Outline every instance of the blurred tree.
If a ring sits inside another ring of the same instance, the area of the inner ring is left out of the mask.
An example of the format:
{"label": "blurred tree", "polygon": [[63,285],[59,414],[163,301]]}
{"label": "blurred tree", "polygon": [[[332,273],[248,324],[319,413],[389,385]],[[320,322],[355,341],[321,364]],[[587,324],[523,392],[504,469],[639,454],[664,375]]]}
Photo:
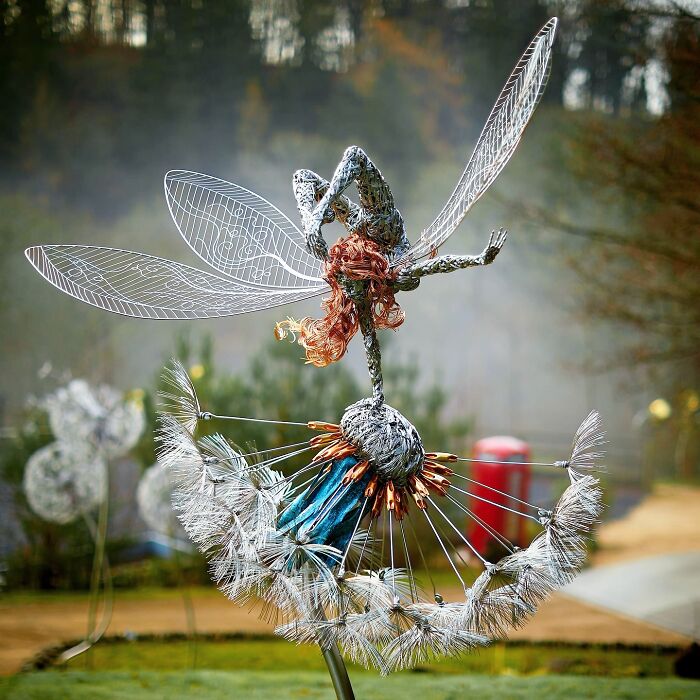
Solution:
{"label": "blurred tree", "polygon": [[[177,161],[195,169],[227,170],[233,154],[247,151],[264,152],[274,134],[342,142],[359,141],[381,161],[394,164],[398,179],[410,180],[425,159],[439,157],[473,139],[514,59],[526,46],[534,31],[553,11],[562,14],[562,26],[552,80],[545,99],[559,106],[574,71],[585,77],[582,95],[593,108],[617,111],[632,77],[644,66],[652,21],[629,0],[570,2],[544,0],[457,2],[450,0],[349,0],[331,4],[316,0],[228,0],[183,0],[176,2],[124,0],[59,2],[16,0],[0,3],[0,160],[5,187],[50,193],[55,200],[111,217],[157,191],[160,175]],[[636,83],[637,100],[643,99],[644,83]]]}
{"label": "blurred tree", "polygon": [[[55,68],[54,61],[59,47],[57,42],[58,38],[53,26],[53,18],[47,0],[1,0],[0,5],[0,95],[0,163],[18,159],[19,132],[22,116],[31,106],[35,92],[44,82],[55,80]],[[3,172],[0,177],[4,180],[8,173]]]}
{"label": "blurred tree", "polygon": [[559,3],[561,12],[568,21],[563,22],[562,47],[566,53],[568,77],[577,76],[579,83],[577,87],[577,106],[612,114],[619,114],[626,93],[632,88],[637,102],[644,92],[643,80],[631,85],[630,80],[636,76],[635,70],[644,66],[651,53],[650,42],[652,38],[652,17],[642,9],[643,3],[633,3],[628,0],[585,0],[576,4],[573,12],[570,3]]}
{"label": "blurred tree", "polygon": [[605,359],[626,366],[679,360],[693,368],[695,383],[700,379],[700,158],[700,18],[676,12],[668,16],[661,46],[669,73],[667,88],[671,100],[667,110],[657,119],[638,112],[622,123],[601,115],[585,113],[570,143],[573,177],[581,188],[577,196],[587,201],[598,201],[601,220],[594,223],[584,215],[577,222],[561,216],[555,205],[545,208],[529,205],[526,209],[534,218],[559,231],[582,238],[580,247],[567,258],[585,284],[584,311],[593,318],[605,320],[630,331],[630,342],[619,357]]}

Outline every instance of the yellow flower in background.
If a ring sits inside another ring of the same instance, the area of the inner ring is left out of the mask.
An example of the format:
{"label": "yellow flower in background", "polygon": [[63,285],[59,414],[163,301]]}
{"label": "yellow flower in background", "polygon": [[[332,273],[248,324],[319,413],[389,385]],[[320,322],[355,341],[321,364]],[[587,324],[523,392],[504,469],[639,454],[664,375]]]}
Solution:
{"label": "yellow flower in background", "polygon": [[143,402],[145,395],[145,391],[141,388],[135,388],[126,393],[125,400],[133,404],[138,408],[143,409]]}
{"label": "yellow flower in background", "polygon": [[189,369],[189,374],[192,379],[196,381],[200,379],[204,376],[205,372],[205,367],[201,364],[193,364]]}
{"label": "yellow flower in background", "polygon": [[700,397],[696,391],[691,390],[687,392],[686,401],[686,408],[688,412],[692,413],[696,411],[700,408]]}
{"label": "yellow flower in background", "polygon": [[671,406],[668,401],[662,398],[657,398],[650,403],[648,409],[649,412],[652,417],[659,421],[664,421],[668,419],[672,412]]}

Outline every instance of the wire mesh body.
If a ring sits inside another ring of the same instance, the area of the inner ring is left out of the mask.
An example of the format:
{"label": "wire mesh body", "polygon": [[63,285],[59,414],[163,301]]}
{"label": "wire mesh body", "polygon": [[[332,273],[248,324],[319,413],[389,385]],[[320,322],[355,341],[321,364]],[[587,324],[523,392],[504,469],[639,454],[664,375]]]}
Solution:
{"label": "wire mesh body", "polygon": [[[394,309],[394,292],[416,290],[423,276],[492,263],[505,243],[506,231],[493,232],[481,254],[434,258],[438,249],[457,228],[465,215],[500,173],[513,154],[542,95],[549,73],[557,19],[552,17],[536,34],[503,87],[456,188],[432,224],[411,245],[402,215],[395,206],[393,193],[376,164],[356,145],[346,149],[330,181],[309,170],[298,170],[293,177],[293,188],[301,219],[301,229],[271,203],[245,188],[208,175],[181,170],[167,172],[164,182],[165,197],[173,220],[188,247],[217,273],[207,272],[177,262],[142,253],[96,246],[72,245],[36,245],[25,250],[28,260],[47,281],[76,299],[112,312],[146,319],[193,319],[235,315],[295,302],[332,291],[325,321],[336,312],[338,324],[321,325],[322,335],[334,336],[333,349],[318,353],[306,342],[307,361],[323,364],[340,359],[357,328],[362,333],[376,406],[384,402],[380,351],[376,327],[397,327],[403,318],[397,304]],[[340,248],[334,260],[322,234],[321,227],[335,219],[345,226],[349,239],[358,239],[384,258],[387,268],[381,279],[373,279],[370,268],[347,274]],[[359,203],[353,202],[344,192],[353,183],[357,188]],[[296,328],[308,330],[319,325],[305,318]],[[319,337],[313,345],[323,346],[327,338]],[[303,331],[297,338],[305,344]]]}

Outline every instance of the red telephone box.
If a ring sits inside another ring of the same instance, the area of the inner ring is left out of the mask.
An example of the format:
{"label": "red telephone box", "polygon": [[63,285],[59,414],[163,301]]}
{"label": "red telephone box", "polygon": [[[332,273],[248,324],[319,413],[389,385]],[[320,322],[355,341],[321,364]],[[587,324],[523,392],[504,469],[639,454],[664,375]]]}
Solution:
{"label": "red telephone box", "polygon": [[[518,439],[507,436],[494,436],[477,441],[473,449],[473,458],[472,478],[481,484],[471,484],[469,490],[479,498],[469,497],[469,507],[475,515],[496,531],[518,546],[527,546],[526,519],[492,504],[500,504],[519,512],[523,512],[524,506],[505,494],[527,501],[530,484],[531,470],[529,465],[519,463],[530,461],[531,450],[528,444]],[[495,540],[485,527],[474,520],[470,519],[467,533],[470,541],[478,552],[483,555],[495,544]],[[493,464],[490,462],[509,462],[509,464]]]}

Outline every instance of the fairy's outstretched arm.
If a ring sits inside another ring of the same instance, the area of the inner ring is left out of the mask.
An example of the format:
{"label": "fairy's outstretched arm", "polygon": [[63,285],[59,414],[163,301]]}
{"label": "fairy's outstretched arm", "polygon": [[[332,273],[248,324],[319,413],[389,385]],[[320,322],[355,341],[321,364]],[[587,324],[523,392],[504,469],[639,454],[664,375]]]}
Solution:
{"label": "fairy's outstretched arm", "polygon": [[416,289],[422,277],[439,273],[447,273],[464,268],[487,265],[493,262],[503,246],[507,238],[507,231],[500,228],[498,232],[492,232],[486,247],[479,255],[466,256],[448,255],[440,256],[418,263],[403,268],[398,274],[394,284],[395,289],[405,291]]}

